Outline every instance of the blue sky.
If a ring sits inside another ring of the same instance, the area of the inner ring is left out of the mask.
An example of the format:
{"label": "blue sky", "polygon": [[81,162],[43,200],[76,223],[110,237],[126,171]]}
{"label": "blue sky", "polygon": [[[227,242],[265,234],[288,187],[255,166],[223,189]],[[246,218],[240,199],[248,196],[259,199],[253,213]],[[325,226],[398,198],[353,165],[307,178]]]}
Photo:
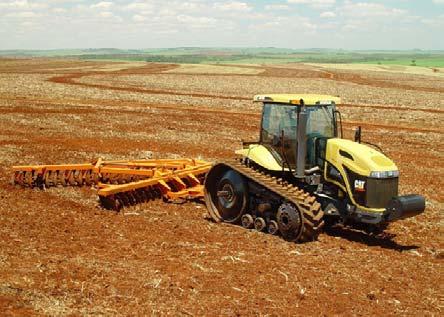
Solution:
{"label": "blue sky", "polygon": [[0,49],[98,48],[103,47],[130,48],[143,48],[193,46],[231,47],[248,46],[270,46],[292,48],[312,48],[317,47],[351,49],[444,49],[444,0],[418,0],[414,1],[400,0],[375,1],[357,0],[307,0],[253,1],[246,0],[222,1],[190,0],[186,1],[168,0],[125,0],[107,1],[65,0],[0,0]]}

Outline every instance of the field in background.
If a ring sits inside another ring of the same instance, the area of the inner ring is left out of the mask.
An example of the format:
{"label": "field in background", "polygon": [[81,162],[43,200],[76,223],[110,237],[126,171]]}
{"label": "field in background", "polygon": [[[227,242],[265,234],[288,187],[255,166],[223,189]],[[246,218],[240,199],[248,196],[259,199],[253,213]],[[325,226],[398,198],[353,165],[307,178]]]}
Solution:
{"label": "field in background", "polygon": [[[40,58],[0,59],[0,264],[0,311],[5,314],[34,315],[197,315],[268,315],[272,316],[339,315],[441,315],[444,308],[442,298],[444,246],[443,235],[444,128],[444,79],[439,76],[381,69],[343,68],[337,65],[289,64],[257,65],[188,65]],[[203,203],[168,204],[158,201],[129,208],[118,214],[99,209],[95,191],[87,188],[52,188],[45,191],[14,188],[10,183],[12,165],[92,161],[100,156],[107,159],[195,157],[211,161],[230,158],[243,140],[257,140],[261,109],[251,101],[253,95],[266,92],[308,92],[341,96],[344,135],[351,139],[355,126],[363,126],[363,140],[378,144],[401,170],[400,193],[421,193],[427,197],[427,209],[423,215],[390,225],[386,237],[369,236],[359,231],[345,228],[331,229],[320,236],[319,241],[302,245],[285,242],[281,238],[209,221]]]}
{"label": "field in background", "polygon": [[20,50],[0,51],[0,56],[57,57],[75,57],[88,60],[121,60],[178,63],[230,63],[253,64],[270,64],[304,62],[302,63],[358,63],[382,65],[397,65],[427,67],[444,67],[444,51],[425,51],[421,50],[399,51],[353,51],[322,49],[313,49],[301,50],[274,48],[201,48],[182,48],[135,50],[105,49],[61,50],[32,51]]}

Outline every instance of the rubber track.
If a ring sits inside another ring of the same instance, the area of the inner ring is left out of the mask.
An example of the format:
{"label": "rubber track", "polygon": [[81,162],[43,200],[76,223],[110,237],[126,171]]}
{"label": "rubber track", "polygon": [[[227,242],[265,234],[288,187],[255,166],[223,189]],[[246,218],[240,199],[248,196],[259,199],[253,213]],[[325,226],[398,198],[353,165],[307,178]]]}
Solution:
{"label": "rubber track", "polygon": [[302,232],[299,233],[294,241],[303,242],[313,241],[316,240],[324,225],[323,217],[324,213],[319,202],[316,201],[316,197],[311,195],[298,187],[291,184],[286,184],[275,177],[272,177],[247,166],[239,161],[222,161],[217,164],[223,164],[238,172],[250,180],[262,186],[290,202],[297,206],[302,213],[303,219],[303,225]]}

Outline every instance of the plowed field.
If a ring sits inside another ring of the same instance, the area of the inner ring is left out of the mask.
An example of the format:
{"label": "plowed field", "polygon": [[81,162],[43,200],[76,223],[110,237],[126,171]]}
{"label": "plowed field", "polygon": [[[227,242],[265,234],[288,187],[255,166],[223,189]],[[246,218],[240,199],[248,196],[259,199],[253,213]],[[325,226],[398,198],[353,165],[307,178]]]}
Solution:
{"label": "plowed field", "polygon": [[[383,315],[439,316],[444,311],[444,235],[443,230],[444,180],[444,77],[375,71],[340,70],[301,64],[269,66],[212,66],[207,69],[169,64],[90,62],[43,59],[0,59],[0,312],[7,315],[184,315],[188,316],[245,315],[291,316],[300,315]],[[232,157],[242,140],[257,140],[261,106],[250,101],[254,94],[269,92],[307,92],[340,95],[345,103],[341,108],[346,136],[351,138],[355,126],[363,126],[363,138],[382,147],[401,169],[400,194],[421,193],[427,197],[427,211],[418,217],[390,224],[385,237],[368,236],[362,232],[343,228],[332,229],[320,236],[319,241],[300,245],[284,241],[280,238],[210,221],[202,203],[166,204],[160,201],[132,207],[118,214],[101,210],[93,189],[55,188],[44,191],[15,188],[10,183],[12,165],[54,163],[80,163],[100,157],[107,159],[192,157],[211,161]]]}

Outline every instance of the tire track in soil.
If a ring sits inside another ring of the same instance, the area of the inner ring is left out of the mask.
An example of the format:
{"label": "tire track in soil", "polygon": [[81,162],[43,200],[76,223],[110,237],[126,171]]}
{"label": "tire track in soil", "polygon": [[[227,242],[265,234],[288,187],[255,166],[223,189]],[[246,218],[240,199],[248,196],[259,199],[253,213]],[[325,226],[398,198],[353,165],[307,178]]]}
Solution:
{"label": "tire track in soil", "polygon": [[[264,71],[258,74],[197,74],[208,76],[243,76],[250,77],[254,76],[265,77],[288,78],[303,78],[324,79],[382,88],[392,88],[417,91],[444,93],[444,88],[411,86],[390,81],[366,78],[356,73],[336,72],[330,69],[329,70],[317,69],[315,67],[303,64],[298,64],[298,68],[273,67],[262,65],[258,66],[248,65],[241,65],[219,64],[213,66],[226,66],[242,68],[259,69]],[[179,67],[179,64],[171,64],[149,63],[146,66],[136,67],[114,71],[103,71],[79,72],[80,77],[93,75],[108,74],[119,75],[142,74],[177,74],[174,72],[164,73],[164,71],[171,70]],[[57,70],[53,70],[29,69],[29,66],[25,69],[17,68],[8,69],[0,69],[0,73],[21,73],[44,74],[57,74]],[[48,79],[48,81],[64,83],[76,85],[71,82],[67,82],[58,76]],[[62,72],[69,76],[74,74],[65,72],[70,70],[63,69]],[[86,67],[92,67],[98,63],[85,64]],[[190,73],[176,73],[183,75],[197,75]],[[157,94],[158,90],[154,90],[150,93]],[[202,96],[206,94],[197,94],[196,97]],[[99,89],[105,87],[95,87]],[[214,96],[217,98],[222,96]]]}
{"label": "tire track in soil", "polygon": [[[47,81],[59,84],[73,85],[106,90],[122,91],[127,92],[152,94],[159,95],[170,95],[185,96],[197,98],[207,98],[228,100],[251,101],[251,97],[237,96],[229,96],[192,92],[180,92],[172,90],[125,87],[110,86],[103,84],[95,84],[78,82],[76,79],[80,79],[84,77],[109,74],[116,75],[145,74],[165,74],[164,71],[177,68],[169,64],[168,67],[157,67],[152,69],[146,68],[140,69],[136,68],[117,72],[97,72],[75,73],[51,77]],[[341,104],[341,107],[360,108],[371,108],[385,110],[408,111],[415,111],[435,114],[436,113],[444,113],[444,110],[438,109],[417,108],[409,107],[375,105],[365,106],[367,105],[349,104]],[[180,73],[183,75],[188,75],[185,73]],[[167,73],[171,75],[175,73]],[[313,78],[320,78],[319,77],[311,77]],[[261,73],[259,76],[263,76]]]}
{"label": "tire track in soil", "polygon": [[444,110],[438,109],[417,108],[409,107],[394,106],[378,105],[374,105],[350,104],[344,103],[339,105],[339,107],[354,108],[374,109],[387,110],[405,111],[420,112],[436,114],[444,114]]}
{"label": "tire track in soil", "polygon": [[381,88],[394,88],[404,90],[444,93],[444,88],[426,87],[411,86],[411,85],[397,83],[392,81],[382,80],[366,78],[358,74],[352,72],[348,73],[344,72],[334,71],[330,69],[328,71],[323,69],[316,68],[304,64],[300,64],[300,68],[267,67],[248,66],[246,65],[242,67],[249,68],[260,68],[265,70],[256,76],[284,78],[310,78],[319,79],[319,78],[341,82],[353,83],[354,84],[370,86]]}
{"label": "tire track in soil", "polygon": [[327,75],[324,78],[340,82],[346,82],[361,85],[371,86],[379,88],[393,88],[403,90],[419,91],[424,92],[440,93],[444,93],[444,88],[426,87],[420,87],[397,83],[392,81],[381,80],[364,78],[364,77],[355,73],[336,72],[330,71],[332,70],[327,71],[319,70]]}
{"label": "tire track in soil", "polygon": [[79,79],[83,77],[97,75],[103,75],[103,73],[78,73],[66,75],[51,77],[48,81],[55,83],[82,86],[90,88],[97,88],[105,90],[109,90],[129,92],[152,94],[161,95],[172,95],[193,97],[204,98],[215,98],[229,100],[249,100],[251,99],[246,97],[232,96],[228,96],[218,95],[190,92],[179,92],[170,90],[138,88],[122,87],[110,86],[102,84],[97,84],[83,83],[75,81],[75,79]]}

